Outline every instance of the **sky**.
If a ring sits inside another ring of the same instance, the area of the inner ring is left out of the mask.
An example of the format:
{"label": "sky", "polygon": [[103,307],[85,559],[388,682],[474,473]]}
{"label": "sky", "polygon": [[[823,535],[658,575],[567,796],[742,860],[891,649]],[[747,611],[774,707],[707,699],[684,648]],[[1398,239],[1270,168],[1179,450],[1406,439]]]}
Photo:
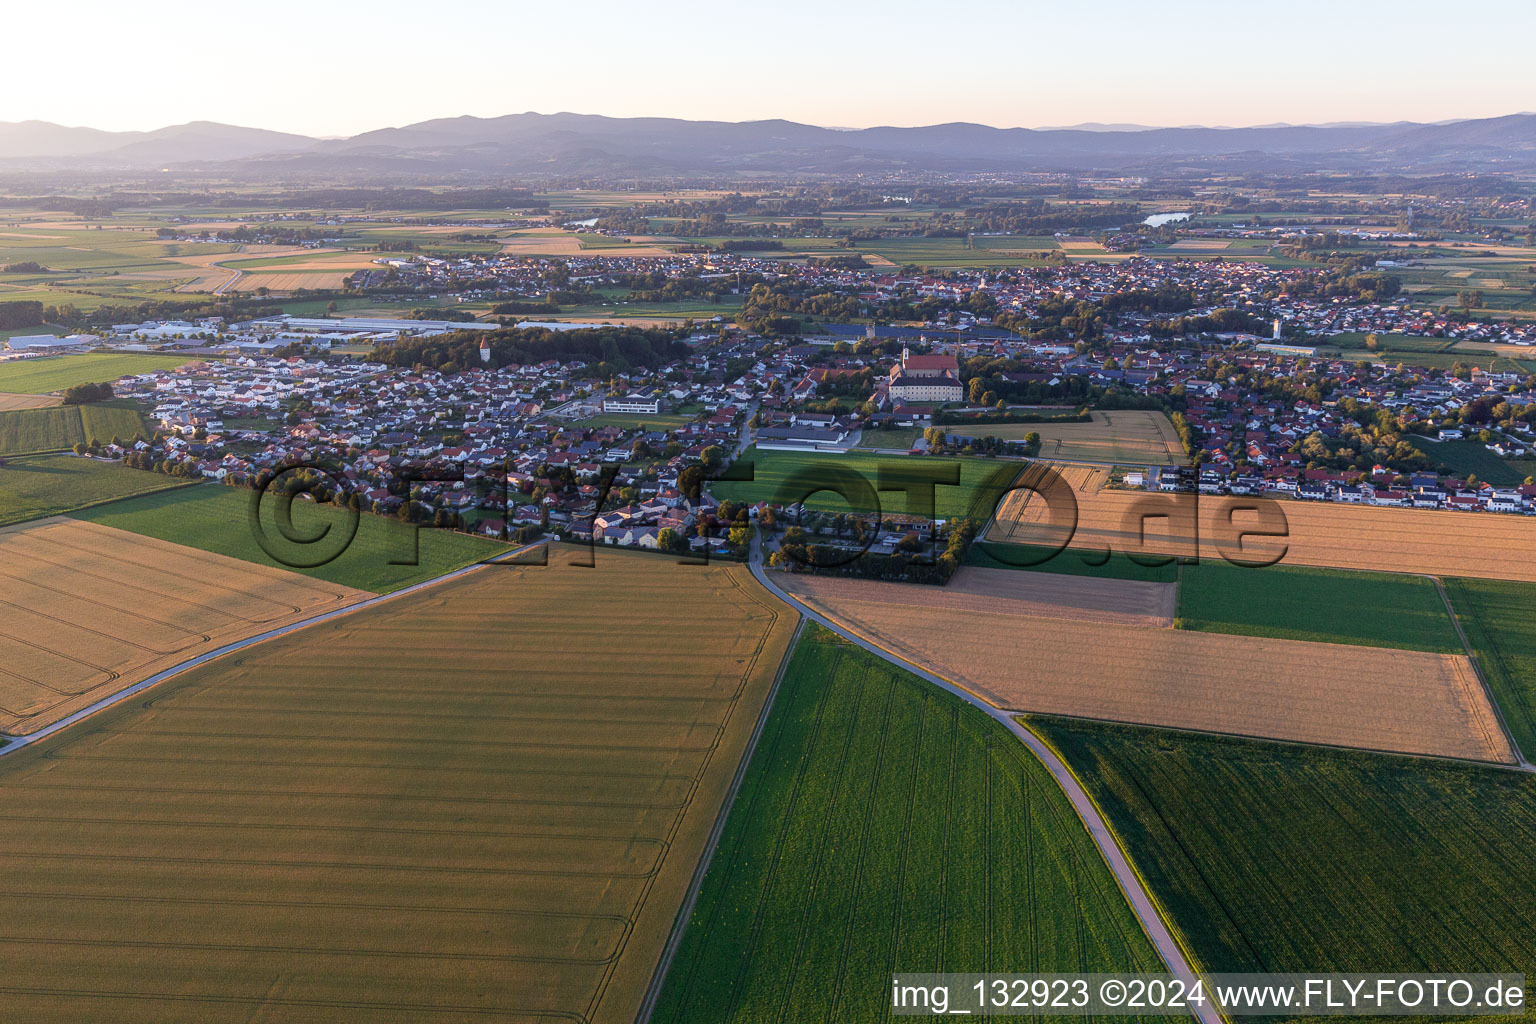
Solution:
{"label": "sky", "polygon": [[773,1],[599,0],[529,3],[524,0],[371,0],[367,3],[306,0],[212,3],[207,0],[72,0],[68,5],[12,0],[3,14],[6,89],[0,92],[0,121],[40,120],[114,130],[145,130],[195,119],[334,137],[440,117],[558,111],[739,121],[777,117],[838,128],[972,121],[1003,127],[1106,123],[1231,125],[1453,119],[1536,111],[1536,75],[1530,72],[1527,42],[1536,28],[1536,0],[1482,0],[1467,10],[1419,0],[1220,0],[1086,0]]}

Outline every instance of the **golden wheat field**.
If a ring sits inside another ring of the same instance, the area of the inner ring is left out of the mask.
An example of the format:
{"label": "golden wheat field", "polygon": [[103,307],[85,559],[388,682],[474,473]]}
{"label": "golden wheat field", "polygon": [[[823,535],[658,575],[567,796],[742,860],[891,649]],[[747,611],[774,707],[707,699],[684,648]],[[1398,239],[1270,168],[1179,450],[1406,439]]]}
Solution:
{"label": "golden wheat field", "polygon": [[86,522],[51,519],[0,529],[0,731],[26,735],[198,653],[316,614],[355,603],[372,594]]}
{"label": "golden wheat field", "polygon": [[[1144,627],[1115,622],[1079,603],[1066,617],[949,607],[930,587],[785,574],[780,584],[819,612],[902,657],[962,685],[1001,708],[1331,745],[1509,763],[1515,759],[1483,688],[1466,657]],[[1043,577],[1037,599],[1048,602],[1050,586],[1076,592],[1075,578],[1042,573],[1017,573]]]}
{"label": "golden wheat field", "polygon": [[[990,541],[1057,546],[1070,532],[1072,548],[1218,559],[1227,555],[1249,561],[1273,561],[1278,555],[1280,564],[1514,580],[1536,582],[1536,519],[1515,515],[1348,505],[1283,499],[1264,500],[1266,522],[1253,510],[1256,498],[1081,488],[1074,486],[1076,529],[1061,505],[1058,516],[1038,494],[1019,490],[1006,495],[985,538]],[[1277,529],[1285,532],[1282,538],[1255,535]]]}
{"label": "golden wheat field", "polygon": [[0,940],[7,940],[8,1016],[35,1021],[312,1021],[400,1024],[425,1020],[632,1023],[793,631],[795,615],[737,566],[681,566],[663,557],[597,551],[595,569],[554,554],[548,567],[492,566],[216,660],[0,761],[0,808],[9,836],[0,849]]}
{"label": "golden wheat field", "polygon": [[62,397],[54,395],[41,395],[0,392],[0,411],[13,411],[52,407],[62,404]]}

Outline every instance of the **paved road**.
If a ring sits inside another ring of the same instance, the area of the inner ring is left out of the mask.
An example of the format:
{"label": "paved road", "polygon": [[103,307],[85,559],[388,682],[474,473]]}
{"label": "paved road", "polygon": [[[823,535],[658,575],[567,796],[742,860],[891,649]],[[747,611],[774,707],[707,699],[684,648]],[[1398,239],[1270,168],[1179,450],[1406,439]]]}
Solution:
{"label": "paved road", "polygon": [[[885,650],[816,612],[780,588],[762,565],[760,541],[754,538],[750,567],[755,577],[771,592],[807,617],[864,649],[960,697],[1004,725],[1034,753],[1060,785],[1100,851],[1136,915],[1170,973],[1191,985],[1196,975],[1089,795],[1062,760],[1035,734],[1017,722],[1008,712],[998,709],[963,688]],[[1202,1024],[1224,1024],[1221,1015],[1207,1004],[1194,1014]]]}
{"label": "paved road", "polygon": [[157,684],[205,663],[234,652],[334,618],[385,603],[479,570],[490,564],[505,561],[537,546],[541,541],[497,555],[490,560],[461,568],[388,594],[377,596],[342,608],[329,611],[231,643],[184,661],[104,698],[36,732],[22,736],[2,736],[6,743],[0,750],[0,758],[39,741],[100,711],[130,698]]}
{"label": "paved road", "polygon": [[[210,262],[209,267],[227,271],[233,275],[213,289],[212,295],[223,295],[242,278],[245,272],[241,269],[223,266],[221,262]],[[242,244],[237,246],[236,253],[244,253],[247,248]]]}

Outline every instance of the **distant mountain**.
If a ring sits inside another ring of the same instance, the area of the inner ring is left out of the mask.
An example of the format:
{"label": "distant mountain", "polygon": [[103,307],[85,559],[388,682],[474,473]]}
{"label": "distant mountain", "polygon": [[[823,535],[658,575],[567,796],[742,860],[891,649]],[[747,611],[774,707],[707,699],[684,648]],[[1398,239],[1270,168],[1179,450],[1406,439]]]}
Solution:
{"label": "distant mountain", "polygon": [[75,128],[37,121],[0,124],[0,161],[11,162],[22,160],[45,162],[66,157],[84,158],[87,164],[111,166],[142,166],[199,161],[227,161],[280,151],[298,151],[313,145],[317,140],[300,135],[200,121],[143,132],[111,132],[88,128]]}
{"label": "distant mountain", "polygon": [[1536,169],[1536,114],[1440,123],[1281,125],[1237,128],[1173,127],[1092,124],[1050,129],[998,128],[962,122],[919,127],[825,128],[783,120],[729,122],[532,112],[492,118],[464,117],[437,119],[329,140],[201,122],[141,133],[115,133],[34,122],[0,125],[0,168],[153,168],[164,166],[254,178],[323,175],[363,178],[457,175],[700,175],[922,171],[1162,171],[1189,166],[1239,170],[1450,171]]}

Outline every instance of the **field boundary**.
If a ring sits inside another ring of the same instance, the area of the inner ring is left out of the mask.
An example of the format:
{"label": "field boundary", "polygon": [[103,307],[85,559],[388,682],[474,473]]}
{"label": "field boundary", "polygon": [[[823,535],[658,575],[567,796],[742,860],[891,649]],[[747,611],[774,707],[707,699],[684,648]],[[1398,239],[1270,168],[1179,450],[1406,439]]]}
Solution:
{"label": "field boundary", "polygon": [[790,606],[797,615],[797,623],[782,657],[764,704],[718,813],[684,899],[679,907],[669,938],[656,967],[636,1019],[636,1024],[649,1024],[669,973],[686,932],[700,892],[762,734],[765,729],[782,681],[792,660],[809,619],[796,607]]}
{"label": "field boundary", "polygon": [[1453,604],[1439,576],[1428,576],[1433,582],[1476,676],[1494,712],[1495,718],[1504,734],[1516,759],[1518,768],[1525,771],[1536,771],[1536,766],[1527,760],[1505,718],[1497,696],[1483,671],[1477,654],[1470,643]]}
{"label": "field boundary", "polygon": [[[953,694],[1007,727],[1042,763],[1072,805],[1152,945],[1171,973],[1192,985],[1198,976],[1180,943],[1173,937],[1173,930],[1137,874],[1090,795],[1053,750],[1039,741],[1033,732],[1022,725],[1012,714],[996,707],[967,688],[914,663],[821,614],[775,585],[768,577],[759,559],[751,560],[752,573],[772,593],[802,613],[802,617],[822,624],[843,638]],[[1213,1010],[1202,1006],[1195,1014],[1201,1024],[1220,1024],[1225,1018]],[[1084,807],[1098,820],[1095,824],[1084,811]],[[754,555],[761,551],[754,539]]]}
{"label": "field boundary", "polygon": [[503,553],[485,561],[462,567],[391,593],[376,596],[339,609],[335,609],[228,644],[174,665],[128,687],[107,696],[31,734],[21,735],[5,734],[6,743],[0,747],[0,758],[19,751],[126,700],[154,686],[221,657],[323,622],[369,608],[405,595],[412,594],[498,563],[521,554],[543,542],[535,543]]}
{"label": "field boundary", "polygon": [[[1104,824],[1105,829],[1118,848],[1150,902],[1164,923],[1173,941],[1177,944],[1194,971],[1198,974],[1203,973],[1201,960],[1185,941],[1163,904],[1136,864],[1124,842],[1089,790],[1066,757],[1048,740],[1029,724],[1030,718],[1039,717],[1049,718],[1054,716],[1035,716],[1015,715],[1015,720],[1057,758],[1085,794]],[[1223,1021],[1232,1020],[1227,1014],[1215,1010]]]}

